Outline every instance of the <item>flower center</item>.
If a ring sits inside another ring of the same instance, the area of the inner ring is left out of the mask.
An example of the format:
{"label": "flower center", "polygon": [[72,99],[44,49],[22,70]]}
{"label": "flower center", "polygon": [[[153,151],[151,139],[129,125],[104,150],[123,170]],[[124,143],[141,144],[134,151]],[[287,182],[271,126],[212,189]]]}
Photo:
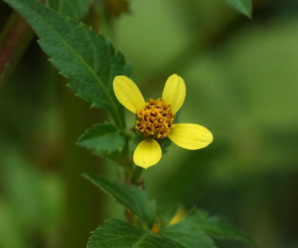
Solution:
{"label": "flower center", "polygon": [[151,137],[152,138],[158,138],[158,139],[167,137],[173,126],[173,121],[175,117],[171,110],[170,105],[165,102],[161,99],[156,100],[148,99],[144,109],[142,109],[136,113],[136,130],[145,138]]}

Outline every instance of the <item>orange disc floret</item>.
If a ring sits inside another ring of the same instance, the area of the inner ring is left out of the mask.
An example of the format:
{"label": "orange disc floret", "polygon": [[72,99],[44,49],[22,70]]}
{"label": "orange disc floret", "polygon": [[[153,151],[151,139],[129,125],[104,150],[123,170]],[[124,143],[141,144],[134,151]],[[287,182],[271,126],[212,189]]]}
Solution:
{"label": "orange disc floret", "polygon": [[163,99],[154,100],[149,98],[145,105],[144,109],[139,110],[136,114],[136,130],[145,138],[156,138],[161,139],[167,137],[173,126],[173,121],[175,117],[171,110],[170,105],[166,103]]}

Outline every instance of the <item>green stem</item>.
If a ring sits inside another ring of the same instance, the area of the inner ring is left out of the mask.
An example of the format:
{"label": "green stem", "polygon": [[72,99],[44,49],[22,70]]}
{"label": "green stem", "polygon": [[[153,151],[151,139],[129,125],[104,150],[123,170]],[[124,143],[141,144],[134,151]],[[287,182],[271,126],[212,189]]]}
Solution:
{"label": "green stem", "polygon": [[138,166],[135,166],[134,170],[133,171],[132,178],[131,180],[132,184],[138,185],[140,186],[144,184],[144,183],[141,179],[140,181],[140,177],[143,171],[143,168]]}
{"label": "green stem", "polygon": [[123,167],[124,173],[124,182],[129,185],[134,184],[132,185],[137,185],[139,186],[143,184],[139,179],[142,173],[143,169],[143,168],[140,167],[135,165],[129,151],[129,139],[130,141],[129,133],[126,132],[122,134],[125,136],[126,136],[126,141],[125,146],[122,152],[122,158],[119,162],[119,165]]}

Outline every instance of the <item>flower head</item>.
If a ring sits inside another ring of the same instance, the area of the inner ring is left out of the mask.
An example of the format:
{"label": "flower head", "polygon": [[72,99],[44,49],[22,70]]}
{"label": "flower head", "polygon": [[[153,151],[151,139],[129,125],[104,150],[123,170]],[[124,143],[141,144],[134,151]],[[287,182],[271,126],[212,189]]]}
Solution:
{"label": "flower head", "polygon": [[116,97],[121,104],[136,115],[136,124],[135,128],[143,139],[138,145],[134,152],[133,159],[135,164],[147,169],[149,167],[158,163],[162,155],[162,150],[159,141],[167,137],[175,144],[185,149],[194,150],[203,148],[210,144],[213,140],[212,132],[200,125],[187,123],[173,124],[176,114],[183,104],[186,93],[186,87],[183,79],[174,73],[168,78],[163,91],[162,98],[157,100],[149,99],[146,103],[138,87],[132,80],[125,76],[116,76],[113,82],[113,87]]}

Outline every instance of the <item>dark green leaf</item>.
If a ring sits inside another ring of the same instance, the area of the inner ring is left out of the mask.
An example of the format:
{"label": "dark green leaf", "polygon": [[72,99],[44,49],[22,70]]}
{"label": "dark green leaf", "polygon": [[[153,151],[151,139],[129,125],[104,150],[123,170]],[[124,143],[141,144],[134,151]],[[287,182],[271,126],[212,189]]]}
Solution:
{"label": "dark green leaf", "polygon": [[236,240],[256,245],[255,241],[251,238],[231,225],[228,221],[222,218],[216,217],[208,217],[208,215],[205,211],[199,210],[195,210],[186,217],[186,221],[188,221],[194,225],[197,228],[203,231],[208,235],[215,238],[221,239],[225,239]]}
{"label": "dark green leaf", "polygon": [[92,235],[87,245],[87,248],[179,248],[179,246],[174,243],[170,240],[160,235],[151,233],[135,227],[128,224],[122,221],[118,220],[109,220],[92,233]]}
{"label": "dark green leaf", "polygon": [[93,151],[92,153],[97,156],[102,157],[103,157],[110,160],[115,162],[119,162],[122,158],[123,153],[119,151],[111,152],[113,153],[102,151]]}
{"label": "dark green leaf", "polygon": [[88,9],[88,5],[91,0],[46,0],[46,4],[53,9],[62,14],[66,16],[72,17],[78,20],[79,20],[87,13]]}
{"label": "dark green leaf", "polygon": [[167,227],[163,229],[159,232],[159,234],[168,238],[179,245],[179,247],[184,248],[215,248],[214,244],[213,246],[213,241],[203,232],[187,221],[183,221],[175,225]]}
{"label": "dark green leaf", "polygon": [[111,153],[117,151],[121,151],[124,146],[125,142],[125,138],[122,136],[114,125],[109,123],[104,123],[102,124],[98,124],[87,130],[85,132],[79,139],[77,142],[78,145],[85,147],[85,148],[94,150],[97,152],[104,152]]}
{"label": "dark green leaf", "polygon": [[251,0],[222,0],[241,13],[251,18],[252,8],[252,4]]}
{"label": "dark green leaf", "polygon": [[156,204],[154,201],[150,201],[146,192],[132,185],[130,186],[124,184],[124,183],[117,181],[112,181],[102,176],[97,176],[86,174],[84,176],[101,189],[116,200],[125,207],[133,212],[142,222],[144,224],[150,229],[154,221],[156,214]]}
{"label": "dark green leaf", "polygon": [[89,102],[94,106],[103,108],[109,111],[112,117],[119,127],[123,128],[125,124],[124,121],[124,109],[116,99],[113,92],[112,85],[113,80],[116,75],[123,75],[130,76],[131,72],[131,68],[125,61],[124,57],[120,52],[116,53],[112,44],[105,39],[102,35],[96,35],[92,29],[82,24],[78,24],[74,21],[66,18],[40,3],[35,0],[4,0],[24,16],[40,38],[40,44],[42,48],[50,57],[50,61],[59,69],[60,73],[70,80],[70,88],[79,96]]}

